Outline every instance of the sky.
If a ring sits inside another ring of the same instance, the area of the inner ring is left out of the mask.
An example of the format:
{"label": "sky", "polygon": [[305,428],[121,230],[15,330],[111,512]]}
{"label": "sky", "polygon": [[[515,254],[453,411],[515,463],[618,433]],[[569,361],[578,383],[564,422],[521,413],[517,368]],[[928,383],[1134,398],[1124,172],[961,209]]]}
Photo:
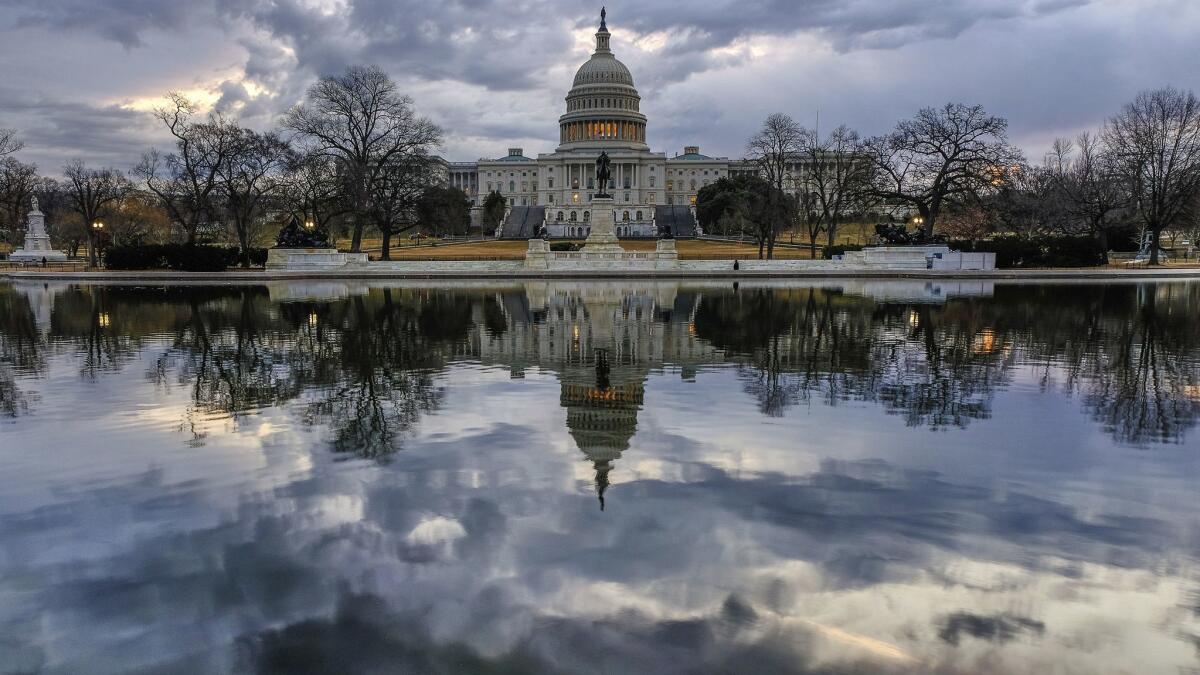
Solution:
{"label": "sky", "polygon": [[[416,108],[446,130],[441,155],[456,162],[503,155],[508,147],[522,147],[529,156],[555,149],[557,125],[574,72],[591,54],[601,4],[576,0],[228,0],[0,0],[0,127],[16,128],[28,146],[18,156],[52,176],[70,159],[128,169],[148,147],[169,148],[165,132],[149,113],[169,90],[179,90],[206,107],[231,113],[253,128],[270,129],[316,79],[358,63],[384,68],[415,101]],[[807,126],[847,124],[866,136],[884,132],[921,108],[953,101],[980,105],[1010,121],[1010,138],[1036,162],[1054,138],[1096,128],[1141,90],[1168,86],[1200,91],[1196,35],[1200,33],[1200,3],[1188,0],[695,0],[686,3],[618,0],[607,7],[614,52],[630,67],[640,92],[652,149],[673,154],[690,144],[713,156],[742,157],[747,139],[768,114],[783,111]]]}

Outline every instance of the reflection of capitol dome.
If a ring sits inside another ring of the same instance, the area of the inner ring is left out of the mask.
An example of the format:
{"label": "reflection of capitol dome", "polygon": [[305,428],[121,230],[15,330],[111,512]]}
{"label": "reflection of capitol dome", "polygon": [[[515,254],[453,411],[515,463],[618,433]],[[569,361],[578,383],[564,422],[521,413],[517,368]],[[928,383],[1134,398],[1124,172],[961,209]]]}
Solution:
{"label": "reflection of capitol dome", "polygon": [[578,69],[571,89],[566,98],[567,110],[560,118],[560,150],[570,148],[624,148],[646,150],[646,118],[640,111],[640,98],[630,71],[611,51],[610,36],[602,13],[601,25],[596,35],[596,48],[590,59]]}
{"label": "reflection of capitol dome", "polygon": [[574,370],[563,378],[560,403],[567,411],[567,428],[580,450],[595,467],[595,482],[601,509],[604,510],[604,494],[609,484],[608,475],[615,461],[629,448],[630,441],[636,432],[638,412],[644,400],[644,370],[620,369],[616,375],[622,381],[613,382],[606,349],[597,350],[594,370]]}

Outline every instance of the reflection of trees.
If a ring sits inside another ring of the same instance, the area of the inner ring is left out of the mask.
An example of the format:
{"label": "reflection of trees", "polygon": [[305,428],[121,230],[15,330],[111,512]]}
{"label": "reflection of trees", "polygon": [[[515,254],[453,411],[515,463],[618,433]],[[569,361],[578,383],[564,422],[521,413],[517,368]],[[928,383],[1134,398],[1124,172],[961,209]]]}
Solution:
{"label": "reflection of trees", "polygon": [[333,360],[302,369],[319,375],[311,384],[323,386],[322,395],[308,408],[307,419],[328,421],[334,431],[334,450],[355,453],[365,456],[379,456],[393,452],[400,437],[414,425],[422,413],[438,408],[443,393],[434,384],[434,374],[444,366],[446,345],[465,340],[471,324],[471,304],[467,298],[438,294],[398,299],[392,289],[385,289],[376,297],[357,297],[347,302],[332,304],[308,329],[319,335],[318,342],[333,339],[341,346]]}
{"label": "reflection of trees", "polygon": [[143,307],[139,302],[141,293],[123,293],[121,289],[101,287],[86,288],[73,286],[55,297],[52,324],[54,337],[66,337],[71,341],[78,356],[80,373],[87,379],[96,379],[101,373],[116,371],[135,357],[147,333],[140,317]]}
{"label": "reflection of trees", "polygon": [[1064,355],[1068,391],[1078,390],[1088,411],[1116,439],[1133,444],[1180,441],[1200,417],[1200,356],[1197,351],[1200,334],[1200,285],[1161,285],[1092,289],[1087,307],[1099,306],[1106,310],[1093,316],[1086,326],[1085,349],[1070,350]]}
{"label": "reflection of trees", "polygon": [[943,308],[891,306],[878,307],[869,300],[809,288],[784,291],[759,290],[705,299],[696,318],[697,333],[723,349],[746,360],[745,390],[757,399],[764,415],[780,416],[787,407],[817,394],[833,405],[842,400],[876,400],[888,410],[903,415],[910,426],[963,426],[971,419],[987,417],[991,393],[1004,375],[999,361],[990,354],[973,354],[973,321],[947,321]]}
{"label": "reflection of trees", "polygon": [[33,312],[27,299],[8,284],[0,284],[0,415],[14,417],[28,408],[28,396],[18,388],[15,381],[16,372],[42,372],[45,367],[45,345],[36,325]]}
{"label": "reflection of trees", "polygon": [[704,298],[695,320],[697,334],[743,363],[745,388],[764,414],[775,415],[816,394],[831,404],[844,400],[876,401],[891,413],[902,415],[910,426],[961,426],[989,416],[994,392],[1010,382],[1016,363],[1030,364],[1047,385],[1060,376],[1068,392],[1080,392],[1086,409],[1118,440],[1133,443],[1179,440],[1200,418],[1200,286],[1184,284],[1033,286],[1000,287],[994,299],[953,299],[942,305],[876,304],[869,300],[814,289],[756,290]]}
{"label": "reflection of trees", "polygon": [[435,409],[441,402],[432,375],[444,365],[444,344],[465,338],[470,322],[470,303],[444,295],[395,297],[392,290],[339,302],[273,304],[261,289],[241,289],[233,296],[209,303],[188,300],[183,320],[177,325],[172,346],[156,363],[154,378],[163,383],[168,374],[191,388],[193,401],[202,409],[233,415],[298,399],[306,400],[303,419],[308,424],[327,424],[332,429],[334,450],[378,457],[394,451],[402,435],[413,426],[423,412]]}

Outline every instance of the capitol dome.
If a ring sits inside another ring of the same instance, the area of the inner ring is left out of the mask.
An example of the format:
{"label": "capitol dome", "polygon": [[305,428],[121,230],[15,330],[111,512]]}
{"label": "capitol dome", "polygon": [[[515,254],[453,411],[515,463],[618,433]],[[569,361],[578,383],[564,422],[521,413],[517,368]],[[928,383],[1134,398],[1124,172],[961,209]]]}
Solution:
{"label": "capitol dome", "polygon": [[572,87],[566,97],[567,111],[560,118],[560,150],[587,148],[647,150],[646,137],[646,118],[640,111],[640,98],[630,71],[611,51],[610,36],[605,20],[606,14],[602,9],[600,26],[596,36],[596,48],[590,59],[576,71]]}
{"label": "capitol dome", "polygon": [[574,79],[573,88],[596,84],[617,84],[634,87],[632,75],[628,68],[610,52],[606,53],[598,52],[579,68]]}

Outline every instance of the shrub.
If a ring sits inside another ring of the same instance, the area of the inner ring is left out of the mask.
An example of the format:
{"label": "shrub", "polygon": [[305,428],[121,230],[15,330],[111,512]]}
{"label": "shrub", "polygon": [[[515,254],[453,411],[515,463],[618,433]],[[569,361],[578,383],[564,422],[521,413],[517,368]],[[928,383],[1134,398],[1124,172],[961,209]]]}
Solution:
{"label": "shrub", "polygon": [[136,270],[160,268],[164,266],[160,246],[154,245],[127,245],[109,247],[105,252],[104,258],[105,264],[109,269],[122,270]]}
{"label": "shrub", "polygon": [[210,246],[168,245],[167,267],[174,270],[198,272],[205,272],[224,271],[228,266],[228,249]]}
{"label": "shrub", "polygon": [[[105,255],[105,264],[109,269],[124,270],[169,269],[183,271],[224,271],[228,266],[231,250],[223,247],[172,244],[157,245],[118,246],[109,248]],[[235,248],[233,258],[237,259]]]}
{"label": "shrub", "polygon": [[827,246],[824,250],[824,259],[829,260],[833,259],[834,256],[841,255],[849,251],[861,251],[864,247],[863,245],[851,244],[845,244],[843,245]]}
{"label": "shrub", "polygon": [[1086,236],[1042,236],[1027,238],[1011,236],[1002,236],[986,240],[974,241],[956,241],[948,243],[951,249],[967,252],[992,252],[996,254],[996,268],[1049,267],[1077,267],[1103,265],[1105,254],[1094,238]]}
{"label": "shrub", "polygon": [[570,252],[582,250],[582,244],[571,242],[552,242],[550,245],[550,250],[557,252]]}

